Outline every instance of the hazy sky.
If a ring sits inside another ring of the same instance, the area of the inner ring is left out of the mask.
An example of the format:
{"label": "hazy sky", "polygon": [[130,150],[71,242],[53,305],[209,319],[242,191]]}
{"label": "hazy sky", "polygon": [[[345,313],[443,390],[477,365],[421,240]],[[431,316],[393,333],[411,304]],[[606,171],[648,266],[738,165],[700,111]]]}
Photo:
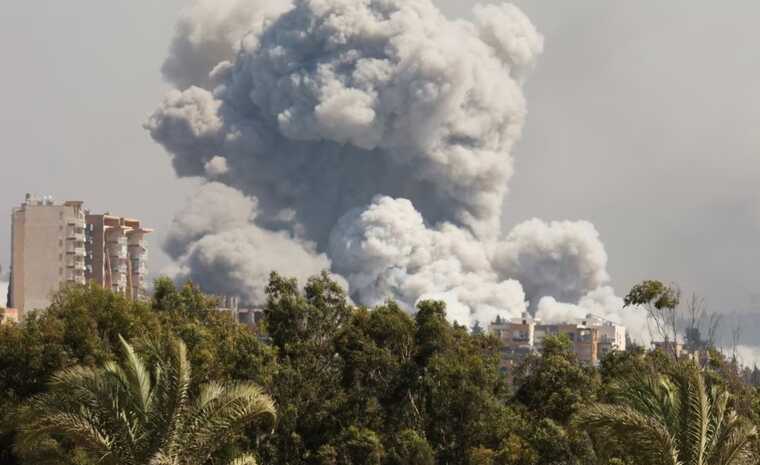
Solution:
{"label": "hazy sky", "polygon": [[[679,282],[686,291],[703,293],[713,309],[727,311],[760,307],[760,273],[757,265],[760,261],[760,67],[759,2],[737,0],[729,4],[701,1],[524,0],[514,2],[526,12],[546,38],[545,52],[526,88],[530,113],[523,141],[514,152],[518,165],[504,213],[508,227],[531,217],[550,219],[588,219],[597,226],[607,247],[613,283],[621,294],[636,281],[651,277]],[[54,195],[58,199],[83,199],[91,209],[139,217],[159,231],[152,238],[151,268],[156,272],[169,263],[159,246],[172,216],[193,189],[193,182],[177,180],[162,149],[152,142],[141,126],[166,89],[159,73],[179,10],[188,2],[178,0],[115,2],[40,0],[8,3],[0,17],[0,53],[7,63],[0,77],[0,158],[0,264],[7,269],[9,248],[9,212],[29,192]],[[451,17],[469,15],[467,2],[450,0],[437,2]]]}

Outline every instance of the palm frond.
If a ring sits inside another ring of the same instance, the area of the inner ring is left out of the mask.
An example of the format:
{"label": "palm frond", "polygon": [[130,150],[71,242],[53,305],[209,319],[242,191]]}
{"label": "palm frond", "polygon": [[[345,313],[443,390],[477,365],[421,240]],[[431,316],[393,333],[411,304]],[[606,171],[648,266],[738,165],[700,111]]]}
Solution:
{"label": "palm frond", "polygon": [[168,348],[168,356],[159,363],[156,370],[155,398],[149,414],[149,421],[153,430],[162,433],[154,435],[153,440],[150,445],[152,449],[162,451],[168,456],[172,456],[185,446],[177,441],[182,434],[182,431],[185,427],[185,414],[187,410],[191,376],[190,366],[185,345],[181,340],[172,340]]}
{"label": "palm frond", "polygon": [[688,436],[688,445],[689,457],[687,458],[689,465],[703,465],[705,460],[706,448],[709,437],[710,415],[710,403],[706,392],[703,377],[696,373],[688,373],[688,382],[685,388],[688,394],[688,400],[687,404],[688,408],[684,410],[687,420],[684,430]]}
{"label": "palm frond", "polygon": [[[120,337],[123,355],[121,362],[107,362],[100,368],[75,367],[60,371],[51,378],[48,391],[29,400],[20,411],[21,424],[16,446],[30,457],[53,461],[60,456],[60,447],[48,446],[49,454],[34,454],[41,443],[55,445],[54,436],[63,436],[79,447],[96,463],[103,465],[198,465],[206,463],[215,451],[225,446],[227,441],[233,440],[248,424],[259,421],[273,428],[275,417],[275,403],[255,384],[243,382],[228,384],[210,383],[202,388],[196,402],[190,403],[191,369],[185,344],[180,339],[171,339],[158,356],[156,365],[150,370],[130,344]],[[232,465],[256,464],[253,455],[243,455],[232,461]]]}
{"label": "palm frond", "polygon": [[578,425],[592,431],[603,434],[610,433],[622,438],[626,438],[639,446],[642,454],[648,456],[650,464],[682,465],[679,456],[679,449],[676,439],[668,431],[665,426],[654,417],[640,412],[630,407],[605,404],[596,404],[588,407],[580,413],[576,420]]}
{"label": "palm frond", "polygon": [[710,465],[742,465],[750,463],[749,458],[749,448],[751,441],[755,439],[757,435],[757,431],[754,426],[743,420],[739,420],[733,424],[728,434],[724,435],[724,440],[715,451],[710,461]]}
{"label": "palm frond", "polygon": [[38,415],[34,420],[22,425],[18,439],[20,449],[33,449],[37,446],[39,441],[49,434],[63,434],[70,438],[73,442],[101,460],[112,455],[119,455],[114,446],[114,440],[98,423],[97,417],[83,406],[78,413],[56,411],[40,415],[38,410],[32,414]]}
{"label": "palm frond", "polygon": [[123,371],[131,394],[131,398],[135,401],[139,411],[144,413],[148,411],[150,407],[151,395],[151,380],[150,375],[141,358],[135,351],[133,347],[121,336],[119,338],[125,357],[123,365]]}
{"label": "palm frond", "polygon": [[[185,432],[183,443],[191,445],[191,449],[203,457],[209,457],[220,445],[232,439],[247,425],[257,421],[264,421],[266,426],[273,428],[276,417],[274,402],[260,387],[252,383],[244,382],[239,382],[226,385],[220,391],[218,386],[213,386],[207,390],[205,402],[198,402],[189,413],[189,427]],[[213,396],[208,393],[214,392]]]}
{"label": "palm frond", "polygon": [[615,435],[622,442],[634,445],[637,454],[645,456],[649,464],[715,465],[746,465],[749,447],[756,434],[755,428],[728,408],[731,394],[717,387],[707,388],[701,369],[692,363],[685,362],[672,368],[665,374],[643,373],[618,381],[613,386],[613,397],[615,405],[590,405],[577,416],[576,420],[579,425],[592,432]]}

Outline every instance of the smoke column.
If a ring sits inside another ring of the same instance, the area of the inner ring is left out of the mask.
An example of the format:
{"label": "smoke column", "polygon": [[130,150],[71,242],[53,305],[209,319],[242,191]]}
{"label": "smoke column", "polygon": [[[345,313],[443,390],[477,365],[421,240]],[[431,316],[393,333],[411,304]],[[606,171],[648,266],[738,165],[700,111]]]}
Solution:
{"label": "smoke column", "polygon": [[203,177],[207,182],[175,218],[165,249],[177,262],[178,278],[191,278],[210,292],[241,294],[250,303],[261,303],[268,270],[304,277],[326,268],[345,281],[353,300],[370,306],[392,297],[411,310],[421,298],[446,300],[450,318],[466,325],[519,314],[527,309],[553,319],[591,310],[620,320],[620,300],[608,286],[607,257],[596,230],[590,223],[529,221],[509,232],[501,231],[503,204],[513,172],[512,148],[521,135],[527,112],[522,87],[543,48],[543,39],[520,9],[508,4],[475,6],[473,22],[448,20],[429,0],[197,0],[181,18],[162,72],[174,86],[145,124],[152,137],[169,152],[178,177]]}

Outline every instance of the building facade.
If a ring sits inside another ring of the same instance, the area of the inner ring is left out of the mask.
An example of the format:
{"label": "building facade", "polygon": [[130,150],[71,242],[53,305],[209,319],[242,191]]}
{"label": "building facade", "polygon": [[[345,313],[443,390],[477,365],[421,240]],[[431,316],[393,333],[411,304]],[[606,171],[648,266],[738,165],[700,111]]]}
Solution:
{"label": "building facade", "polygon": [[11,308],[4,308],[0,307],[0,324],[4,324],[19,323],[19,314],[17,309]]}
{"label": "building facade", "polygon": [[24,311],[48,307],[51,295],[66,283],[85,284],[85,213],[82,208],[82,202],[76,201],[55,204],[51,198],[36,199],[27,193],[25,201],[19,208],[13,208],[11,222],[11,260],[10,307],[18,309],[22,316]]}
{"label": "building facade", "polygon": [[11,274],[9,298],[10,307],[18,309],[21,318],[26,311],[45,308],[50,304],[51,296],[64,285],[94,282],[104,287],[136,299],[143,297],[147,255],[144,238],[151,230],[143,228],[139,221],[108,215],[91,215],[84,209],[82,201],[69,201],[58,204],[48,197],[39,199],[27,194],[24,203],[12,211]]}
{"label": "building facade", "polygon": [[521,318],[506,320],[499,318],[489,326],[489,333],[500,341],[500,368],[511,383],[514,370],[528,355],[542,352],[545,338],[549,336],[564,335],[570,340],[573,350],[581,363],[588,366],[597,366],[602,358],[611,351],[625,351],[626,332],[625,327],[591,315],[580,321],[552,324],[543,324],[540,320],[534,319],[528,314],[523,314]]}
{"label": "building facade", "polygon": [[136,300],[144,297],[145,282],[147,271],[148,250],[145,243],[145,236],[153,231],[143,227],[139,220],[121,217],[108,214],[86,214],[86,280],[100,285],[115,292],[124,294]]}
{"label": "building facade", "polygon": [[512,381],[515,369],[524,360],[530,355],[535,352],[535,337],[537,321],[532,318],[528,313],[524,313],[521,317],[508,320],[498,317],[489,327],[489,333],[500,341],[500,371],[507,377],[510,385]]}
{"label": "building facade", "polygon": [[580,362],[585,365],[592,366],[596,366],[599,361],[599,330],[595,327],[591,327],[579,322],[577,323],[566,323],[538,325],[536,332],[535,347],[538,352],[542,351],[544,339],[548,336],[554,336],[565,335],[570,341],[574,351]]}

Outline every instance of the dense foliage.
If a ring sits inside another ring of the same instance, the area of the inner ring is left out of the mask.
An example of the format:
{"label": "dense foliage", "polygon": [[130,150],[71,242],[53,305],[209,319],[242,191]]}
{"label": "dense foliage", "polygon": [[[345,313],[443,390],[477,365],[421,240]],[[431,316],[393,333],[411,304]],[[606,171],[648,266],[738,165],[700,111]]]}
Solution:
{"label": "dense foliage", "polygon": [[[59,452],[59,463],[92,464],[80,445],[52,433],[36,448],[24,447],[24,433],[32,422],[23,407],[35,396],[45,396],[55,373],[80,365],[94,368],[119,359],[123,352],[120,336],[134,345],[137,352],[149,353],[154,341],[171,336],[183,340],[193,369],[187,390],[196,396],[208,380],[254,382],[276,401],[277,420],[273,433],[251,427],[205,461],[209,464],[221,463],[243,450],[255,451],[259,464],[284,465],[430,465],[649,464],[652,456],[629,437],[611,434],[615,423],[589,420],[589,412],[600,414],[627,404],[620,386],[644,373],[669,379],[680,370],[697,370],[706,401],[738,414],[752,450],[758,450],[749,422],[758,423],[760,400],[754,389],[744,383],[733,365],[714,352],[703,368],[663,353],[637,349],[608,356],[598,368],[581,367],[566,339],[547,338],[543,355],[529,357],[514,376],[514,385],[509,387],[499,369],[499,344],[494,338],[447,323],[444,304],[422,301],[414,317],[392,301],[371,310],[352,305],[341,288],[326,275],[314,277],[301,288],[296,281],[272,274],[263,325],[255,330],[236,324],[228,314],[214,310],[215,303],[190,284],[177,289],[169,280],[158,280],[152,302],[136,303],[93,286],[63,289],[48,310],[33,315],[20,325],[0,325],[0,464],[38,464],[42,447]],[[691,436],[675,422],[673,434],[688,441]]]}

